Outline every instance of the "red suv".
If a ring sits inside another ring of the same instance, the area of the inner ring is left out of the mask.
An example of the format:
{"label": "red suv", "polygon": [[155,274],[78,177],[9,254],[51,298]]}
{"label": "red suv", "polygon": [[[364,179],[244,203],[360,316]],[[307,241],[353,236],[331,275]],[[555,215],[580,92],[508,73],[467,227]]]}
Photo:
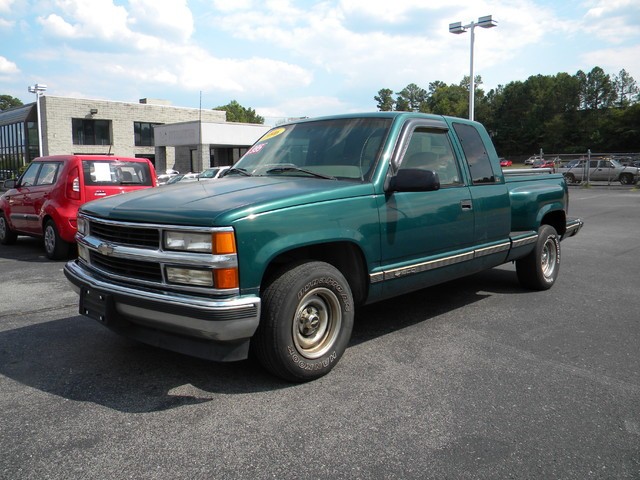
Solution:
{"label": "red suv", "polygon": [[47,257],[51,259],[62,259],[69,255],[70,245],[75,242],[77,227],[76,219],[78,208],[86,202],[108,196],[156,186],[156,173],[150,161],[144,158],[130,158],[111,156],[87,155],[60,155],[35,158],[18,180],[6,180],[4,186],[9,189],[0,199],[0,244],[8,245],[14,243],[18,235],[43,237]]}

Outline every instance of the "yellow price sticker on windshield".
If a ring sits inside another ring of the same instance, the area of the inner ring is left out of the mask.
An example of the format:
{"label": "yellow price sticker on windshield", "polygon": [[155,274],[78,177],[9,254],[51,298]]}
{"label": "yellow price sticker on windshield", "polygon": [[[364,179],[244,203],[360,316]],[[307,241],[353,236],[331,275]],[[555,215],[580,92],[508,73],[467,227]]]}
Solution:
{"label": "yellow price sticker on windshield", "polygon": [[286,129],[284,128],[278,128],[273,130],[272,130],[265,134],[259,141],[260,142],[273,138],[283,133]]}

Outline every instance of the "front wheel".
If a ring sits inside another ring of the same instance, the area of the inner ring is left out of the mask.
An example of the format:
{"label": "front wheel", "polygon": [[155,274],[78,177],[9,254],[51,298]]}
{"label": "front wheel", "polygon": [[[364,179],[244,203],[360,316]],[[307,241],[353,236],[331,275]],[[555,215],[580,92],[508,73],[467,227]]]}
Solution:
{"label": "front wheel", "polygon": [[261,321],[251,345],[252,350],[264,367],[272,373],[288,381],[301,382],[316,379],[331,371],[343,354],[350,339],[354,316],[353,297],[348,283],[342,274],[332,265],[322,262],[312,261],[294,266],[283,272],[264,290]]}
{"label": "front wheel", "polygon": [[537,242],[534,250],[524,258],[516,261],[516,269],[518,278],[522,286],[535,290],[546,290],[552,287],[556,280],[559,272],[560,264],[560,239],[555,229],[549,225],[542,225],[539,230]]}
{"label": "front wheel", "polygon": [[634,176],[631,174],[621,174],[619,178],[620,183],[624,185],[630,185],[634,183]]}
{"label": "front wheel", "polygon": [[45,225],[44,232],[44,245],[47,258],[53,260],[57,260],[66,258],[69,256],[70,248],[70,244],[61,238],[53,221],[54,220],[48,220]]}
{"label": "front wheel", "polygon": [[565,173],[567,174],[564,174],[567,184],[568,183],[572,184],[576,182],[576,179],[574,174],[570,173]]}

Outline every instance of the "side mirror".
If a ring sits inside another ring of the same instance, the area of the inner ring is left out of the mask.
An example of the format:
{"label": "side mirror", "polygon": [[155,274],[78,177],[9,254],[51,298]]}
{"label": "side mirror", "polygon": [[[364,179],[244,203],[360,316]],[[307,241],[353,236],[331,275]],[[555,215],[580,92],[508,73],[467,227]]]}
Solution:
{"label": "side mirror", "polygon": [[397,174],[389,179],[387,187],[384,191],[391,192],[408,192],[412,191],[417,192],[435,191],[440,189],[440,181],[437,173],[431,170],[405,168],[407,169],[400,169]]}
{"label": "side mirror", "polygon": [[4,188],[8,189],[12,189],[15,188],[16,184],[16,180],[14,179],[4,180]]}

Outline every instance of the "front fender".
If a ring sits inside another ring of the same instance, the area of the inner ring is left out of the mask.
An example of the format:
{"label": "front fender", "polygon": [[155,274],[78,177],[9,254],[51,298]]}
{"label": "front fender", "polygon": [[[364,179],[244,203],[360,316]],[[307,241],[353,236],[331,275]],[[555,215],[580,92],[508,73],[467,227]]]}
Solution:
{"label": "front fender", "polygon": [[356,244],[363,253],[367,264],[370,266],[380,259],[380,232],[378,212],[374,196],[364,196],[298,206],[267,212],[259,215],[246,217],[234,223],[238,248],[241,288],[243,292],[254,292],[259,290],[264,273],[274,259],[290,251],[309,246],[321,244],[347,241]]}

